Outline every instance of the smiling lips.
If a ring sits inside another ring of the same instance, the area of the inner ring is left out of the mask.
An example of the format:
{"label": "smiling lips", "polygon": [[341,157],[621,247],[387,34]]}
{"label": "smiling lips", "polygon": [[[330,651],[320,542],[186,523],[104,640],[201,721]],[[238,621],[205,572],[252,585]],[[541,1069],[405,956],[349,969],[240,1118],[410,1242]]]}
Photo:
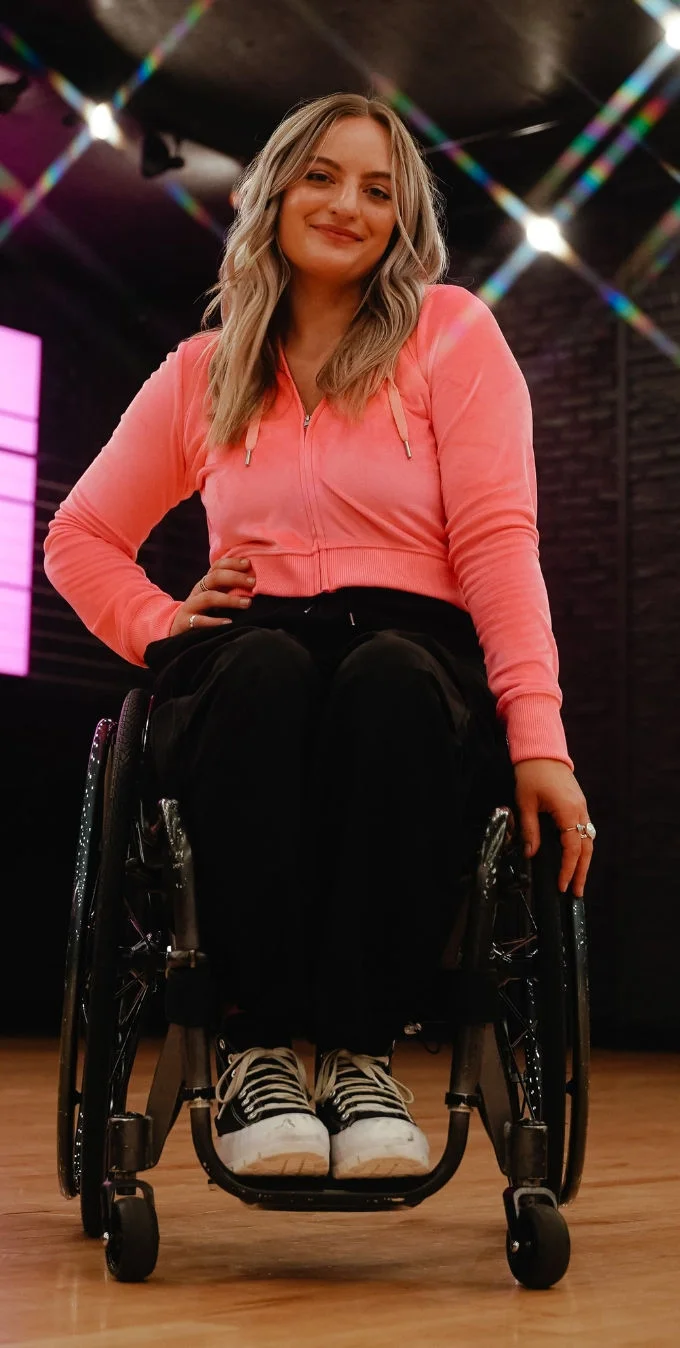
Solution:
{"label": "smiling lips", "polygon": [[344,231],[333,227],[325,226],[314,226],[318,229],[334,238],[347,240],[350,241],[361,241],[359,237],[348,231]]}

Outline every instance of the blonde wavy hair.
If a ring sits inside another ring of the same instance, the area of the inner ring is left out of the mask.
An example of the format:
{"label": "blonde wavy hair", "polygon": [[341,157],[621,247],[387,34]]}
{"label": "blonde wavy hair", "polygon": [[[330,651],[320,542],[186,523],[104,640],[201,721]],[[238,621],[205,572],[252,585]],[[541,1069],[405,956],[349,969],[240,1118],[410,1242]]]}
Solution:
{"label": "blonde wavy hair", "polygon": [[394,371],[399,351],[415,327],[427,285],[440,281],[448,266],[444,198],[419,147],[391,107],[378,98],[351,93],[335,93],[300,104],[282,120],[235,185],[236,217],[228,232],[217,284],[204,293],[213,295],[202,317],[201,332],[209,327],[218,310],[223,322],[211,356],[205,410],[210,423],[208,444],[228,446],[237,442],[256,410],[267,411],[276,397],[277,341],[285,336],[286,308],[284,297],[292,271],[277,242],[277,222],[282,192],[301,177],[328,130],[341,117],[371,117],[387,129],[390,139],[396,222],[388,247],[365,281],[362,300],[347,331],[318,373],[317,387],[354,422],[360,420],[368,401]]}

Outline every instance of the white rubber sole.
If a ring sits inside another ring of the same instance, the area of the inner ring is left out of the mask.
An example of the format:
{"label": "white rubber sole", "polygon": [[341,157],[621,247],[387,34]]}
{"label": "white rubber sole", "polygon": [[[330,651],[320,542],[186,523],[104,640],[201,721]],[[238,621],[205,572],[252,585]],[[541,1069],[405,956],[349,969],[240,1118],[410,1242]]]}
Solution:
{"label": "white rubber sole", "polygon": [[235,1174],[268,1175],[325,1175],[329,1172],[330,1146],[328,1132],[322,1123],[312,1115],[298,1114],[283,1114],[261,1120],[242,1129],[215,1138],[215,1148],[223,1164]]}
{"label": "white rubber sole", "polygon": [[331,1138],[331,1174],[337,1179],[386,1178],[424,1174],[430,1170],[429,1146],[426,1136],[416,1125],[397,1119],[361,1119],[347,1129]]}

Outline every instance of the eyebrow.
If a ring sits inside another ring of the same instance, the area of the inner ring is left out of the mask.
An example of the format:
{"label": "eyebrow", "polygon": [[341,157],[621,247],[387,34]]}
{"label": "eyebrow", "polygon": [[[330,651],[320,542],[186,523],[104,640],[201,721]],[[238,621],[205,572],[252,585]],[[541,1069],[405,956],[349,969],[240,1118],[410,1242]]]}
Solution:
{"label": "eyebrow", "polygon": [[[391,182],[392,174],[382,171],[372,171],[363,173],[361,178],[381,178]],[[318,155],[313,158],[311,162],[320,162],[325,163],[337,170],[342,171],[341,166],[335,161],[327,157]]]}

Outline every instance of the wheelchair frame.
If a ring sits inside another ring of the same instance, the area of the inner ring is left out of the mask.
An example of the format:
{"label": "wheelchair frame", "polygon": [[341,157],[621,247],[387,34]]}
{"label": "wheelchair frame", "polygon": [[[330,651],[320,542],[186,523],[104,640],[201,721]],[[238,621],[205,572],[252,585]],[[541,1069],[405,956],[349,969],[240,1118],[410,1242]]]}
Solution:
{"label": "wheelchair frame", "polygon": [[[427,1175],[388,1180],[236,1176],[223,1165],[212,1142],[211,1103],[215,1096],[206,1010],[208,970],[198,931],[190,845],[175,801],[164,799],[147,809],[141,795],[141,777],[152,699],[146,690],[133,689],[125,699],[118,722],[100,720],[91,747],[81,820],[67,952],[60,1055],[57,1152],[60,1188],[66,1197],[80,1195],[83,1226],[89,1236],[105,1235],[107,1266],[119,1280],[139,1281],[154,1271],[159,1237],[151,1186],[137,1176],[156,1165],[183,1102],[189,1102],[193,1147],[209,1180],[246,1203],[268,1209],[307,1211],[377,1211],[416,1206],[452,1179],[464,1155],[472,1108],[478,1108],[507,1184],[503,1196],[507,1227],[506,1250],[511,1272],[525,1287],[550,1287],[565,1274],[571,1256],[568,1228],[558,1207],[573,1200],[580,1186],[587,1130],[589,1066],[588,995],[584,902],[557,891],[561,841],[551,816],[540,815],[541,846],[531,862],[520,856],[512,811],[506,806],[492,810],[478,854],[457,969],[452,975],[456,988],[456,1011],[448,1025],[453,1041],[449,1089],[445,1097],[450,1125],[442,1158]],[[126,1111],[126,1097],[146,1004],[164,980],[168,1031],[156,1066],[144,1114]],[[499,935],[499,915],[520,917],[508,940]],[[78,1088],[78,1041],[84,1030],[83,1082]],[[119,944],[124,920],[138,940]],[[564,1160],[566,1095],[572,1100]],[[571,1076],[567,1079],[567,1050],[571,1049]]]}

